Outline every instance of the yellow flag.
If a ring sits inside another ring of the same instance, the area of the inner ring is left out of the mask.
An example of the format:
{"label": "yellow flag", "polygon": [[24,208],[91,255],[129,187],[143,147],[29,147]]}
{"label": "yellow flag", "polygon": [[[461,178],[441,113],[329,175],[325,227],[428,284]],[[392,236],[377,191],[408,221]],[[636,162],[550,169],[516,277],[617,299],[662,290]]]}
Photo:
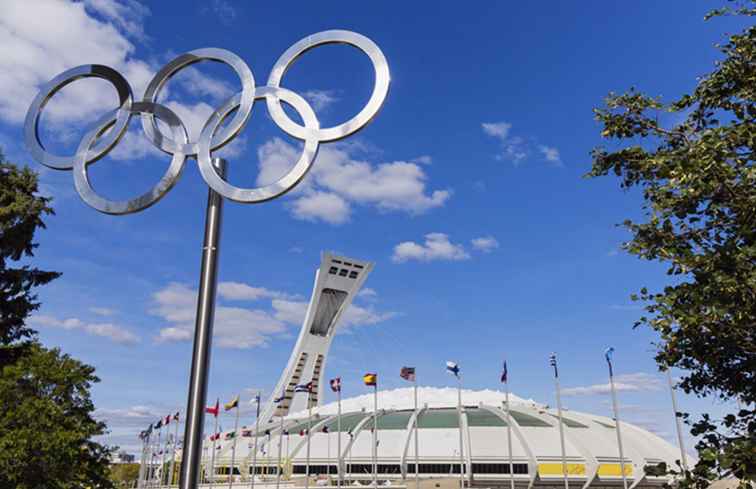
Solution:
{"label": "yellow flag", "polygon": [[239,401],[239,395],[237,395],[234,399],[224,405],[225,412],[226,411],[228,411],[234,408],[238,407]]}

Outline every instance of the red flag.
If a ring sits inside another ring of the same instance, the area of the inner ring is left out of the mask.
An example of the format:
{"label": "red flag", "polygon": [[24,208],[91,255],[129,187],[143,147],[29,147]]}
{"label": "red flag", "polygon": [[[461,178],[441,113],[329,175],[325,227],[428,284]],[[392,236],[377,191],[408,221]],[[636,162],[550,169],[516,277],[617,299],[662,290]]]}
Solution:
{"label": "red flag", "polygon": [[211,414],[215,417],[217,417],[219,413],[219,407],[220,409],[219,403],[219,399],[217,399],[214,407],[207,407],[206,406],[205,411],[207,414]]}
{"label": "red flag", "polygon": [[164,425],[169,425],[171,420],[171,415],[167,415],[165,418],[164,423]]}

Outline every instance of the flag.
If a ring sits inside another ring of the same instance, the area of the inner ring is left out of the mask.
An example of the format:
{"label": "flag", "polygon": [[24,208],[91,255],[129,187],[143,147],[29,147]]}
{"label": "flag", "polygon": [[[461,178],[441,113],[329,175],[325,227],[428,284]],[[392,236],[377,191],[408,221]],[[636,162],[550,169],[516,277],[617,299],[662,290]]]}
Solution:
{"label": "flag", "polygon": [[244,430],[242,430],[242,437],[251,437],[252,435],[252,430],[248,429]]}
{"label": "flag", "polygon": [[368,386],[372,386],[376,387],[377,385],[377,374],[375,373],[367,373],[363,375],[363,380],[365,385]]}
{"label": "flag", "polygon": [[138,436],[139,439],[142,440],[146,439],[147,435],[147,431],[145,430],[144,430],[140,432]]}
{"label": "flag", "polygon": [[[273,402],[277,404],[284,400],[286,396],[284,391],[281,396],[273,399]],[[258,398],[259,400],[259,396],[258,394]]]}
{"label": "flag", "polygon": [[162,418],[154,425],[155,429],[161,429],[162,427]]}
{"label": "flag", "polygon": [[413,367],[402,367],[400,373],[400,377],[408,381],[413,382],[416,380],[415,372],[415,368]]}
{"label": "flag", "polygon": [[610,347],[605,350],[605,357],[609,368],[610,376],[613,376],[613,372],[612,357],[615,351],[614,347]]}
{"label": "flag", "polygon": [[215,417],[217,417],[219,413],[219,400],[216,400],[216,402],[215,406],[211,407],[207,407],[206,406],[205,411],[207,414],[211,414]]}
{"label": "flag", "polygon": [[169,425],[172,418],[170,414],[166,416],[163,424],[167,426],[168,425]]}
{"label": "flag", "polygon": [[296,385],[294,391],[297,392],[306,392],[311,393],[313,384],[312,382],[307,382],[309,383],[305,384]]}
{"label": "flag", "polygon": [[179,417],[180,417],[178,410],[173,416],[173,420],[178,422],[179,421]]}
{"label": "flag", "polygon": [[554,352],[550,354],[549,358],[550,364],[554,369],[555,377],[558,377],[557,360],[557,356],[555,352]]}
{"label": "flag", "polygon": [[301,430],[300,431],[300,436],[304,436],[305,435],[305,431],[307,431],[303,429]]}
{"label": "flag", "polygon": [[153,426],[154,425],[150,424],[147,429],[146,432],[147,436],[151,435],[151,434],[153,430]]}
{"label": "flag", "polygon": [[224,411],[228,411],[234,408],[238,408],[239,402],[239,395],[236,396],[236,397],[229,402],[225,404],[224,405]]}
{"label": "flag", "polygon": [[214,441],[220,438],[220,433],[216,433],[212,435],[209,437],[210,441]]}
{"label": "flag", "polygon": [[329,430],[327,425],[325,425],[323,426],[321,431],[324,433],[329,433]]}
{"label": "flag", "polygon": [[341,378],[339,377],[337,377],[333,379],[329,380],[330,386],[333,392],[340,392],[341,390]]}
{"label": "flag", "polygon": [[506,359],[503,363],[503,368],[501,376],[501,382],[503,383],[507,383],[508,381],[508,372]]}
{"label": "flag", "polygon": [[225,437],[226,440],[234,438],[236,435],[234,431],[233,431],[226,434]]}
{"label": "flag", "polygon": [[455,377],[459,378],[460,369],[458,364],[454,362],[450,361],[446,361],[446,370],[450,373],[454,375]]}

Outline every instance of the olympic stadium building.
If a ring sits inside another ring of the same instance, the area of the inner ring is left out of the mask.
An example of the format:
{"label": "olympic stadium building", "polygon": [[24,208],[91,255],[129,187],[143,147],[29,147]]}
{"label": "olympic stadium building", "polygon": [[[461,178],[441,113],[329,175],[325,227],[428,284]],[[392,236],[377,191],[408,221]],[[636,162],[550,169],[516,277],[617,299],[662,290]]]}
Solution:
{"label": "olympic stadium building", "polygon": [[[508,433],[512,435],[512,470],[517,487],[563,487],[563,479],[559,430],[556,411],[511,395],[511,430],[507,429],[507,414],[504,408],[504,393],[493,391],[463,391],[461,413],[457,410],[457,389],[420,387],[419,408],[415,412],[412,388],[379,392],[377,426],[377,477],[382,485],[415,484],[415,460],[419,461],[419,476],[422,481],[448,479],[458,484],[460,477],[460,428],[462,436],[462,466],[466,484],[486,487],[510,484],[509,446]],[[335,484],[339,463],[345,480],[354,485],[372,483],[373,403],[372,394],[342,400],[341,427],[339,431],[335,403],[313,408],[310,422],[309,472],[312,477]],[[287,415],[282,423],[273,420],[257,433],[257,454],[254,458],[255,430],[243,429],[236,441],[234,472],[236,481],[248,480],[255,472],[259,481],[275,482],[279,468],[282,480],[301,484],[307,471],[307,441],[308,411]],[[566,464],[571,487],[622,487],[622,474],[614,420],[609,418],[567,410],[563,412]],[[646,470],[663,462],[671,466],[680,455],[676,448],[647,430],[624,422],[621,426],[625,459],[624,468],[629,487],[661,486],[668,478],[647,475]],[[227,431],[215,443],[215,481],[227,480],[234,439]],[[203,461],[208,478],[213,443],[207,438]],[[415,451],[414,427],[417,421],[417,457]]]}
{"label": "olympic stadium building", "polygon": [[[335,484],[339,473],[349,485],[414,485],[416,470],[422,488],[458,486],[461,478],[468,485],[485,487],[515,485],[520,489],[535,487],[563,487],[564,481],[560,429],[554,409],[511,395],[509,417],[505,408],[505,394],[497,391],[462,391],[460,410],[456,389],[419,387],[416,410],[413,388],[378,391],[376,423],[373,394],[342,399],[339,419],[337,403],[322,404],[327,383],[322,378],[338,321],[373,269],[372,263],[325,253],[317,271],[310,303],[296,344],[269,400],[265,403],[255,426],[204,437],[201,474],[204,482],[227,482],[230,476],[241,483],[255,483],[261,485],[305,485],[306,473],[312,477],[311,485]],[[624,459],[620,460],[616,426],[611,418],[565,410],[563,416],[565,466],[571,488],[623,487],[623,472],[629,488],[659,486],[669,479],[648,475],[647,469],[665,463],[671,467],[679,456],[676,448],[655,435],[633,424],[621,423]],[[153,474],[169,467],[145,459]],[[310,393],[297,392],[302,384],[310,384]],[[171,464],[175,482],[178,464]]]}

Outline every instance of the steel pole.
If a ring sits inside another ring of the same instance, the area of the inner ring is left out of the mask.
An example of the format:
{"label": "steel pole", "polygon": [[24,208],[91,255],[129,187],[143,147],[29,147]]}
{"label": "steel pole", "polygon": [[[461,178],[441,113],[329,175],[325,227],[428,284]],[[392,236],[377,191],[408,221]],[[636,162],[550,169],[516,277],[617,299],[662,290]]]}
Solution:
{"label": "steel pole", "polygon": [[510,407],[510,401],[508,381],[505,382],[506,390],[506,395],[505,399],[506,406],[507,428],[508,454],[509,461],[510,489],[515,489],[515,483],[513,465],[512,442],[512,437],[511,424],[512,426]]}
{"label": "steel pole", "polygon": [[[235,463],[236,447],[238,436],[239,410],[239,401],[237,400],[236,413],[234,428],[234,434],[232,448],[232,453],[228,485],[229,489],[231,489],[233,483]],[[236,397],[240,400],[240,394]],[[241,475],[241,469],[240,472]]]}
{"label": "steel pole", "polygon": [[415,460],[415,483],[416,481],[415,489],[419,489],[419,451],[418,428],[419,421],[418,400],[418,390],[416,376],[414,379],[414,405],[415,415],[414,438]]}
{"label": "steel pole", "polygon": [[676,429],[677,435],[681,458],[681,463],[685,472],[688,472],[687,458],[684,446],[681,422],[680,418],[678,415],[679,410],[678,409],[675,391],[675,389],[669,368],[666,372],[672,401],[673,413],[675,417]]}
{"label": "steel pole", "polygon": [[310,470],[310,458],[311,436],[311,428],[312,410],[312,406],[310,402],[310,392],[308,391],[307,401],[308,407],[307,435],[306,446],[306,470],[305,489],[309,488]]}
{"label": "steel pole", "polygon": [[564,431],[564,425],[562,415],[562,407],[561,400],[560,385],[558,376],[555,376],[556,397],[557,401],[560,442],[563,476],[565,489],[569,489],[568,470],[567,471],[566,454]]}
{"label": "steel pole", "polygon": [[459,441],[459,450],[460,472],[460,488],[464,488],[464,460],[463,445],[462,422],[462,412],[461,389],[462,386],[461,381],[461,376],[459,375],[457,376],[458,384],[458,419]]}
{"label": "steel pole", "polygon": [[624,456],[621,432],[618,406],[616,392],[612,372],[610,366],[610,381],[612,400],[615,422],[620,462],[620,467],[623,485],[623,489],[628,489],[627,480],[625,469]]}
{"label": "steel pole", "polygon": [[[211,353],[211,343],[215,308],[219,247],[222,217],[223,198],[210,188],[208,196],[197,308],[191,373],[186,414],[186,420],[180,479],[180,489],[196,489],[198,485],[203,427]],[[223,179],[226,175],[226,161],[216,157],[212,162]]]}
{"label": "steel pole", "polygon": [[342,484],[342,471],[341,436],[341,387],[339,384],[339,388],[337,392],[338,413],[337,414],[337,487],[340,488]]}
{"label": "steel pole", "polygon": [[255,485],[255,481],[257,473],[257,469],[256,464],[258,448],[259,425],[260,407],[260,394],[259,391],[256,397],[257,406],[256,411],[256,416],[254,428],[254,442],[252,460],[252,470],[251,489],[254,489]]}
{"label": "steel pole", "polygon": [[377,447],[378,441],[377,436],[378,432],[377,421],[377,381],[374,387],[374,407],[373,422],[372,445],[372,469],[373,487],[377,488]]}

